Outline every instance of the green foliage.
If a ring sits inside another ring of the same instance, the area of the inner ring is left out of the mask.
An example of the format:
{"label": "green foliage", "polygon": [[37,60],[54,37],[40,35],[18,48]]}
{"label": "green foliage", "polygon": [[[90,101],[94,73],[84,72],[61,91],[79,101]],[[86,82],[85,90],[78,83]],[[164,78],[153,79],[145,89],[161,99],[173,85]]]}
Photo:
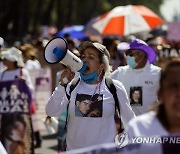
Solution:
{"label": "green foliage", "polygon": [[82,24],[86,24],[91,18],[96,17],[110,10],[116,6],[132,4],[139,5],[144,5],[150,8],[156,13],[160,15],[159,7],[163,2],[163,0],[105,0],[17,0],[19,1],[11,0],[0,0],[0,36],[5,38],[14,37],[22,37],[29,33],[34,34],[38,34],[39,26],[44,25],[56,25],[60,29],[64,27],[64,25]]}

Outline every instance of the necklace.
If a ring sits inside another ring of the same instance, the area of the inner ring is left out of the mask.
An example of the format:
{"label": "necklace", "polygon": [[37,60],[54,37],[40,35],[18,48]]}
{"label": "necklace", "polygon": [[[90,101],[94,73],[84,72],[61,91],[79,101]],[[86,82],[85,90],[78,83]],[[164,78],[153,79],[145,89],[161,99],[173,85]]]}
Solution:
{"label": "necklace", "polygon": [[[102,98],[100,96],[100,88],[102,81],[98,84],[97,85],[93,94],[90,99],[90,101],[94,103],[94,102],[102,100]],[[97,98],[94,100],[93,99],[94,95],[95,97],[97,95]],[[96,95],[97,88],[98,90],[98,95],[97,93]]]}

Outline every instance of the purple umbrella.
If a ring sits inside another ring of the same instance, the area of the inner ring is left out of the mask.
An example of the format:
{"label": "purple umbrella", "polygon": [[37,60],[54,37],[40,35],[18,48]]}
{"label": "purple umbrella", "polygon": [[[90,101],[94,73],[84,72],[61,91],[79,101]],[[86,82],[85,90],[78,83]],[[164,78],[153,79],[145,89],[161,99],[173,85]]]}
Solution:
{"label": "purple umbrella", "polygon": [[79,39],[83,39],[87,37],[85,33],[83,32],[84,28],[84,26],[82,25],[75,25],[73,26],[65,27],[56,34],[56,37],[64,37],[65,34],[69,34],[70,36],[70,37]]}

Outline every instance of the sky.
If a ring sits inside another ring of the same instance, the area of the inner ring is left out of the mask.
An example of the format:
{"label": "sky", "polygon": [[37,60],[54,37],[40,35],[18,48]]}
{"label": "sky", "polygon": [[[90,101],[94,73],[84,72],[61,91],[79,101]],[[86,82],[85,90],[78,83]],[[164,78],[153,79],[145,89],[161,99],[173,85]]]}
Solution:
{"label": "sky", "polygon": [[173,17],[175,13],[175,12],[179,12],[178,13],[180,17],[180,0],[164,0],[164,2],[161,7],[160,10],[162,14],[166,21],[170,22],[173,21]]}

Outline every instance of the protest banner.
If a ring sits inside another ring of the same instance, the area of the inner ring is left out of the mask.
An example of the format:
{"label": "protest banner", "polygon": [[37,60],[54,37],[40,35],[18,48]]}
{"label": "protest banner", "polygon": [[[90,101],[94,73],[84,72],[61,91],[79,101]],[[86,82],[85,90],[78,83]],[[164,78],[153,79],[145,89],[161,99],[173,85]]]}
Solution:
{"label": "protest banner", "polygon": [[19,79],[15,79],[17,80],[4,81],[0,82],[0,135],[1,141],[4,146],[9,154],[19,154],[23,153],[30,154],[34,154],[33,139],[33,131],[31,117],[30,108],[32,100],[31,93],[31,92],[25,81],[26,80]]}

